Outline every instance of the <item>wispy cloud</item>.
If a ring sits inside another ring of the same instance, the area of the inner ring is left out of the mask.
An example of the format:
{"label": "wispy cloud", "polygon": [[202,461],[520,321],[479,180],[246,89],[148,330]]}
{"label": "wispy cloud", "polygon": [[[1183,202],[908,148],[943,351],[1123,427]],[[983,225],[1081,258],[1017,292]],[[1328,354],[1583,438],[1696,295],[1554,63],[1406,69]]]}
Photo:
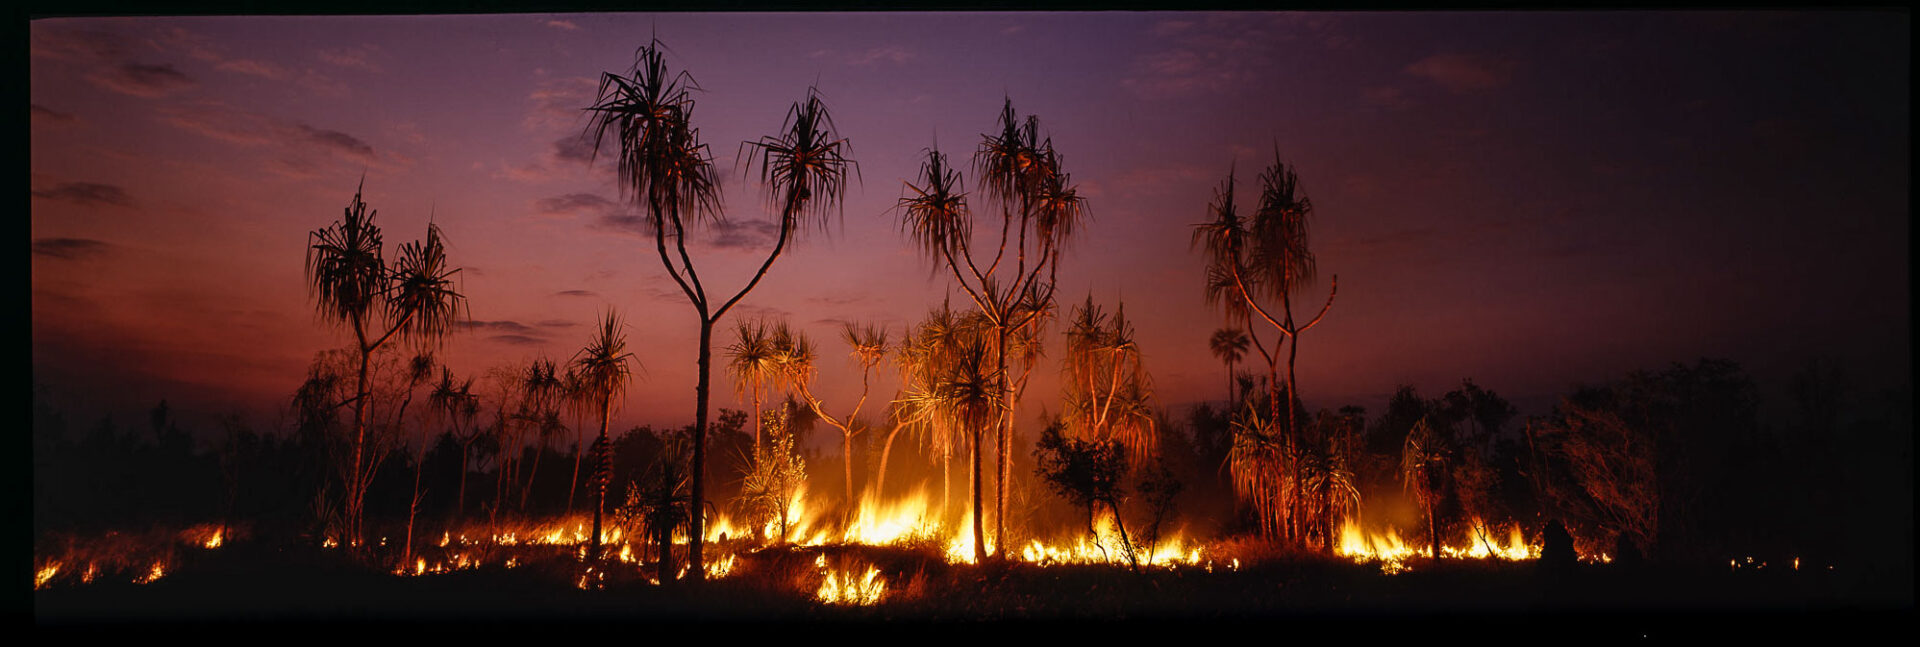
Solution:
{"label": "wispy cloud", "polygon": [[546,343],[546,339],[523,335],[497,335],[484,338],[484,341],[488,341],[502,343],[512,345],[527,346],[538,345]]}
{"label": "wispy cloud", "polygon": [[350,157],[357,157],[370,160],[374,157],[372,147],[354,136],[337,131],[319,129],[303,124],[294,124],[294,128],[308,141],[323,148],[329,149]]}
{"label": "wispy cloud", "polygon": [[85,182],[70,182],[60,184],[49,189],[31,191],[32,197],[69,202],[85,205],[99,205],[125,207],[132,207],[136,204],[134,200],[123,188],[114,185]]}
{"label": "wispy cloud", "polygon": [[1171,19],[1159,21],[1148,30],[1148,51],[1136,56],[1126,77],[1120,82],[1123,88],[1143,98],[1169,98],[1201,93],[1222,92],[1244,84],[1260,82],[1284,55],[1280,47],[1305,43],[1328,49],[1344,47],[1347,41],[1340,20],[1332,16],[1288,14],[1269,15],[1217,14],[1198,19]]}
{"label": "wispy cloud", "polygon": [[380,50],[379,46],[368,44],[361,45],[326,49],[316,53],[317,57],[324,62],[341,67],[357,69],[369,72],[378,73],[383,70],[374,60],[379,54]]}
{"label": "wispy cloud", "polygon": [[517,334],[537,334],[537,330],[516,321],[507,320],[495,321],[478,321],[470,320],[457,323],[461,329],[468,330],[488,331]]}
{"label": "wispy cloud", "polygon": [[536,215],[570,217],[579,216],[598,217],[608,215],[618,210],[618,204],[596,194],[586,193],[575,193],[538,199],[533,206]]}
{"label": "wispy cloud", "polygon": [[319,171],[319,162],[329,159],[377,167],[404,167],[412,160],[395,152],[380,153],[368,142],[356,135],[297,122],[284,121],[217,102],[201,102],[193,104],[163,107],[159,112],[161,121],[204,136],[244,146],[270,148],[279,154],[277,170],[299,176],[309,175]]}
{"label": "wispy cloud", "polygon": [[1455,93],[1489,90],[1503,86],[1510,80],[1517,66],[1513,61],[1485,55],[1449,53],[1433,54],[1403,68],[1406,73],[1432,81]]}
{"label": "wispy cloud", "polygon": [[874,65],[881,62],[888,62],[894,65],[901,65],[914,58],[915,54],[900,45],[888,45],[880,47],[873,48],[849,58],[848,63],[855,66],[865,66]]}
{"label": "wispy cloud", "polygon": [[585,125],[586,115],[583,109],[593,104],[599,87],[597,79],[589,77],[563,77],[540,80],[528,96],[529,110],[522,124],[530,130],[545,133],[568,131],[576,132]]}
{"label": "wispy cloud", "polygon": [[129,95],[151,98],[159,97],[197,85],[197,81],[169,64],[152,65],[128,62],[108,69],[97,71],[86,78],[102,88]]}
{"label": "wispy cloud", "polygon": [[287,68],[269,62],[246,59],[234,59],[224,61],[216,65],[215,69],[261,77],[273,80],[285,80],[291,77],[291,73]]}
{"label": "wispy cloud", "polygon": [[734,312],[739,314],[735,316],[742,318],[760,318],[772,320],[792,318],[792,312],[783,309],[767,306],[748,304],[743,302],[736,305]]}
{"label": "wispy cloud", "polygon": [[578,25],[571,21],[567,20],[547,20],[544,25],[568,31],[575,31],[579,30]]}
{"label": "wispy cloud", "polygon": [[71,61],[121,61],[131,57],[138,41],[128,35],[114,32],[78,29],[30,29],[29,56]]}
{"label": "wispy cloud", "polygon": [[565,320],[552,319],[554,320],[544,320],[535,324],[541,327],[554,328],[569,328],[577,326],[577,322]]}
{"label": "wispy cloud", "polygon": [[595,153],[594,141],[588,136],[574,135],[561,138],[552,143],[552,155],[555,160],[583,164],[589,163],[593,160]]}
{"label": "wispy cloud", "polygon": [[78,260],[98,256],[108,251],[111,246],[102,241],[90,239],[68,238],[40,238],[32,241],[32,255],[64,260]]}
{"label": "wispy cloud", "polygon": [[597,293],[587,290],[577,290],[566,290],[554,293],[554,296],[575,297],[598,297]]}
{"label": "wispy cloud", "polygon": [[779,233],[779,225],[765,220],[734,220],[713,224],[710,228],[712,235],[707,242],[714,247],[728,249],[751,249],[771,246]]}
{"label": "wispy cloud", "polygon": [[78,122],[78,118],[73,114],[56,111],[37,104],[30,104],[30,122],[32,126],[47,127],[55,127],[71,125]]}

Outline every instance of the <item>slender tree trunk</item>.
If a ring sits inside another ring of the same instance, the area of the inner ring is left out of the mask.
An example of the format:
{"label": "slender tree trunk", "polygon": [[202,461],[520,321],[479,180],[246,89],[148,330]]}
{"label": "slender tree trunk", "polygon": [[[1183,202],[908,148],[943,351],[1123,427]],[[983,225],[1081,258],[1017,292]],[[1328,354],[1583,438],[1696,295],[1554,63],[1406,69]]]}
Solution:
{"label": "slender tree trunk", "polygon": [[711,351],[710,347],[713,322],[703,316],[700,329],[698,360],[698,379],[696,393],[696,418],[694,439],[691,496],[689,503],[689,533],[688,556],[690,577],[696,582],[704,582],[703,539],[704,528],[703,507],[705,493],[704,472]]}
{"label": "slender tree trunk", "polygon": [[1121,516],[1120,510],[1116,502],[1109,500],[1108,505],[1114,516],[1115,524],[1122,540],[1121,549],[1127,557],[1130,566],[1133,570],[1138,571],[1138,558],[1124,526],[1124,522]]}
{"label": "slender tree trunk", "polygon": [[593,525],[589,556],[592,561],[599,561],[601,552],[603,523],[608,476],[606,471],[607,457],[609,450],[607,443],[608,418],[610,414],[610,392],[602,391],[601,421],[600,428],[594,450],[597,464],[594,478]]}
{"label": "slender tree trunk", "polygon": [[657,573],[656,578],[662,586],[672,580],[674,560],[672,554],[671,527],[663,525],[663,527],[653,529],[653,533],[658,550]]}
{"label": "slender tree trunk", "polygon": [[459,477],[456,502],[453,518],[456,522],[464,519],[464,491],[468,473],[470,454],[470,448],[474,438],[470,438],[461,444],[461,458],[459,468]]}
{"label": "slender tree trunk", "polygon": [[364,498],[364,488],[361,476],[365,435],[367,404],[369,397],[369,366],[371,350],[366,348],[362,340],[355,403],[355,436],[352,469],[348,479],[346,494],[347,498],[345,538],[351,548],[359,546],[361,538],[361,511]]}
{"label": "slender tree trunk", "polygon": [[[1014,421],[1013,410],[1015,403],[1012,381],[1008,379],[1006,349],[1009,333],[1004,319],[1001,323],[996,351],[1002,406],[1000,420],[996,427],[997,468],[996,476],[995,542],[1000,556],[1004,557],[1006,525],[1006,507],[1010,469],[1008,458],[1011,428]],[[1021,256],[1024,265],[1024,248]],[[1024,242],[1024,227],[1021,235]]]}
{"label": "slender tree trunk", "polygon": [[1227,362],[1226,365],[1228,369],[1227,375],[1227,379],[1229,387],[1228,392],[1229,397],[1227,401],[1227,411],[1230,415],[1234,408],[1233,403],[1235,393],[1234,384],[1233,362]]}
{"label": "slender tree trunk", "polygon": [[883,448],[879,461],[876,477],[871,486],[876,503],[884,500],[884,493],[885,477],[890,456],[891,446],[898,433],[905,425],[897,425],[889,433],[883,444]]}
{"label": "slender tree trunk", "polygon": [[[844,459],[845,497],[847,513],[850,518],[856,506],[854,495],[852,472],[852,433],[843,433],[843,453]],[[848,425],[854,424],[850,419]]]}
{"label": "slender tree trunk", "polygon": [[421,477],[424,467],[424,457],[426,453],[426,440],[424,432],[422,442],[416,463],[416,474],[409,508],[405,547],[403,551],[402,567],[404,568],[411,560],[411,552],[414,527],[421,496],[420,489]]}
{"label": "slender tree trunk", "polygon": [[543,439],[534,447],[535,459],[526,484],[523,490],[519,508],[522,514],[525,514],[528,500],[537,478],[537,473],[545,451],[545,443]]}
{"label": "slender tree trunk", "polygon": [[[576,429],[576,443],[573,452],[576,458],[570,482],[568,493],[567,514],[571,515],[574,510],[574,501],[578,486],[578,474],[583,454],[582,440],[580,431]],[[576,415],[576,427],[578,420]]]}
{"label": "slender tree trunk", "polygon": [[984,563],[986,556],[983,527],[982,467],[981,444],[983,433],[978,425],[971,425],[971,488],[972,518],[971,523],[976,563]]}
{"label": "slender tree trunk", "polygon": [[1430,537],[1431,554],[1435,560],[1440,559],[1441,555],[1437,532],[1437,519],[1434,513],[1436,508],[1435,501],[1430,500],[1427,507]]}

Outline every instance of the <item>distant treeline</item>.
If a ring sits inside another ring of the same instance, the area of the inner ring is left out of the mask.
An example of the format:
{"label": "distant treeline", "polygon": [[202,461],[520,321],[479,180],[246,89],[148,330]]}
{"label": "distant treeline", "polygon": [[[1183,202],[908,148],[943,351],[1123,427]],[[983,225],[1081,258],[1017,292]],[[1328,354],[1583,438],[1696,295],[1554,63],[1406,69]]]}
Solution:
{"label": "distant treeline", "polygon": [[[1855,393],[1839,370],[1814,366],[1793,377],[1777,418],[1761,419],[1761,392],[1738,364],[1703,359],[1576,390],[1546,415],[1521,419],[1501,397],[1470,382],[1431,400],[1403,385],[1376,416],[1357,406],[1301,412],[1301,423],[1342,438],[1364,518],[1378,521],[1410,499],[1405,454],[1414,434],[1445,466],[1431,481],[1442,536],[1458,536],[1473,517],[1500,528],[1516,523],[1534,534],[1551,519],[1565,524],[1589,553],[1697,563],[1745,555],[1855,565],[1883,565],[1911,575],[1912,519],[1912,430],[1909,392]],[[325,534],[337,493],[327,434],[340,434],[336,422],[263,433],[229,418],[216,431],[180,429],[163,401],[144,424],[120,425],[107,418],[83,428],[49,405],[43,387],[36,387],[33,405],[33,521],[37,537],[226,521],[247,524],[255,538],[267,541],[315,541]],[[472,441],[463,489],[460,443],[452,433],[441,433],[420,460],[420,524],[433,535],[454,522],[590,512],[588,485],[592,460],[571,439],[522,449],[518,464],[542,466],[519,482],[501,481],[499,449],[482,433]],[[1253,533],[1253,515],[1235,503],[1222,466],[1233,444],[1234,422],[1223,408],[1201,405],[1178,417],[1159,415],[1161,462],[1185,485],[1177,508],[1192,527],[1227,534]],[[416,451],[402,444],[389,450],[368,492],[367,513],[375,530],[404,526],[415,481]],[[612,437],[609,514],[661,458],[666,435],[691,432],[637,427]],[[746,413],[722,409],[709,436],[717,460],[746,456],[752,441]],[[709,502],[723,506],[738,493],[724,466],[713,480]],[[904,470],[939,473],[931,460],[910,456]],[[876,449],[864,442],[855,448],[869,468]],[[1242,379],[1241,396],[1256,398],[1264,390]],[[804,434],[810,421],[796,420],[793,428]],[[1020,433],[1022,447],[1038,436]],[[838,491],[815,483],[814,493]]]}

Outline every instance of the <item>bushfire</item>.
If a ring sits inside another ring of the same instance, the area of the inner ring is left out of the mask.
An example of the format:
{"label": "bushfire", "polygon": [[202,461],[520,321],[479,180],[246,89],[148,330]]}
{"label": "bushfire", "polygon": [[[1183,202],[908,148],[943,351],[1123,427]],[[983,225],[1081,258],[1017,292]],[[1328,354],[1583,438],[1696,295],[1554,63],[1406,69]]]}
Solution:
{"label": "bushfire", "polygon": [[[591,518],[582,514],[550,520],[467,524],[449,528],[409,549],[388,536],[368,542],[391,560],[390,572],[396,576],[423,577],[492,567],[513,568],[529,563],[562,560],[577,567],[576,587],[585,590],[602,589],[609,577],[657,584],[658,550],[645,535],[615,522],[603,530],[603,560],[590,556]],[[729,578],[751,568],[753,554],[768,550],[819,550],[838,546],[933,547],[952,565],[974,563],[970,517],[963,515],[952,525],[942,522],[935,497],[921,490],[891,501],[864,500],[847,513],[798,496],[788,508],[784,536],[778,520],[751,527],[724,513],[715,515],[706,528],[708,579]],[[174,572],[180,551],[214,551],[246,539],[237,529],[204,524],[167,536],[134,536],[111,533],[92,542],[75,541],[36,557],[34,589],[89,583],[102,577],[147,585]],[[1070,564],[1169,569],[1196,568],[1209,572],[1242,570],[1244,560],[1225,544],[1209,545],[1180,530],[1150,540],[1121,534],[1111,515],[1102,515],[1085,530],[1049,537],[1023,537],[1006,556],[1039,568]],[[1421,541],[1408,541],[1394,528],[1368,530],[1351,517],[1342,523],[1335,555],[1359,563],[1375,563],[1388,575],[1409,570],[1418,559],[1432,557]],[[823,553],[812,562],[819,576],[810,596],[824,604],[871,605],[885,601],[890,585],[879,567],[852,559],[829,560]],[[1541,556],[1541,543],[1516,524],[1500,530],[1476,519],[1466,534],[1442,543],[1441,558],[1468,560],[1532,560]],[[339,537],[321,537],[317,545],[323,551],[341,550]],[[677,552],[684,551],[688,537],[678,532],[671,537]],[[1588,561],[1610,561],[1608,555],[1582,555]],[[675,578],[685,577],[684,563],[675,570]],[[998,554],[998,547],[988,543],[988,554]]]}

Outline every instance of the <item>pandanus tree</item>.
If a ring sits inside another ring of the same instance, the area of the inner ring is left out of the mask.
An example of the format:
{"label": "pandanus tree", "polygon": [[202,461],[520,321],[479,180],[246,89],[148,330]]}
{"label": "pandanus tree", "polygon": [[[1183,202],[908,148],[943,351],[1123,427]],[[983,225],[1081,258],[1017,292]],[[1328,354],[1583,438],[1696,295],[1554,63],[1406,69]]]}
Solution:
{"label": "pandanus tree", "polygon": [[[540,462],[552,438],[565,429],[558,414],[564,387],[561,371],[553,360],[540,358],[528,365],[521,375],[522,404],[515,418],[525,431],[523,435],[532,440],[533,464],[522,487],[518,508],[523,515],[537,475]],[[516,459],[516,465],[525,460]]]}
{"label": "pandanus tree", "polygon": [[[823,225],[826,212],[839,205],[847,187],[848,170],[854,166],[846,139],[840,138],[823,101],[813,88],[789,110],[780,134],[749,143],[749,169],[757,162],[770,197],[779,212],[779,228],[774,247],[746,285],[728,299],[711,299],[687,251],[687,234],[705,222],[721,220],[720,194],[709,153],[692,124],[694,80],[687,73],[669,74],[660,42],[654,41],[638,50],[635,63],[625,75],[603,73],[589,126],[597,152],[609,134],[617,141],[619,183],[643,213],[662,264],[695,310],[699,320],[698,373],[690,493],[697,506],[704,504],[704,473],[713,326],[759,283],[790,241],[809,226]],[[694,514],[689,535],[689,568],[694,578],[703,579],[703,516]],[[669,256],[669,238],[676,253]]]}
{"label": "pandanus tree", "polygon": [[883,488],[894,441],[902,430],[912,430],[931,459],[942,464],[942,496],[940,509],[945,512],[949,502],[950,460],[957,448],[956,433],[937,413],[932,397],[944,368],[950,364],[948,354],[958,330],[959,320],[944,302],[941,308],[930,312],[925,320],[908,328],[895,354],[895,363],[901,384],[889,416],[893,424],[883,444],[875,483],[877,491]]}
{"label": "pandanus tree", "polygon": [[459,473],[454,518],[458,519],[464,511],[464,493],[471,446],[479,435],[475,423],[479,410],[478,398],[472,393],[473,377],[468,377],[456,387],[451,373],[443,368],[442,379],[429,395],[429,403],[452,424],[452,436],[460,446]]}
{"label": "pandanus tree", "polygon": [[609,459],[607,429],[610,416],[631,378],[630,360],[637,362],[626,349],[625,335],[617,313],[610,311],[605,314],[595,335],[584,348],[575,355],[570,363],[582,387],[596,399],[600,423],[596,442],[593,447],[596,463],[592,502],[594,508],[590,558],[599,559],[608,474],[606,467]]}
{"label": "pandanus tree", "polygon": [[849,346],[849,356],[862,368],[862,392],[851,410],[843,418],[833,416],[825,407],[821,399],[814,394],[812,387],[815,370],[812,360],[811,345],[802,333],[792,333],[798,340],[785,346],[791,350],[784,355],[783,367],[787,375],[787,382],[793,385],[806,406],[820,419],[840,432],[843,437],[843,461],[844,495],[848,514],[852,514],[854,503],[853,470],[853,438],[865,428],[857,425],[856,420],[870,393],[872,374],[884,358],[887,350],[887,333],[884,327],[863,326],[849,322],[843,325],[840,338]]}
{"label": "pandanus tree", "polygon": [[390,263],[384,258],[382,232],[363,199],[360,186],[338,222],[310,233],[305,262],[305,279],[322,321],[347,328],[353,335],[358,364],[351,428],[351,462],[343,484],[346,543],[359,545],[365,494],[379,463],[367,449],[370,359],[374,353],[398,338],[429,348],[450,335],[466,302],[452,282],[459,269],[449,268],[439,227],[429,223],[425,240],[402,244],[399,257]]}
{"label": "pandanus tree", "polygon": [[579,484],[579,472],[586,453],[586,445],[583,438],[584,428],[580,419],[588,414],[593,413],[597,398],[590,392],[577,369],[569,365],[565,371],[561,380],[561,399],[567,410],[573,417],[575,436],[572,452],[576,457],[570,478],[566,511],[570,516],[573,511]]}
{"label": "pandanus tree", "polygon": [[[1337,293],[1337,275],[1332,281],[1326,302],[1315,316],[1303,324],[1296,321],[1291,308],[1294,296],[1314,282],[1317,265],[1309,247],[1308,222],[1313,206],[1300,187],[1296,171],[1278,159],[1277,151],[1275,162],[1260,175],[1261,191],[1257,209],[1250,221],[1239,216],[1234,201],[1231,173],[1209,206],[1209,221],[1195,226],[1193,245],[1204,249],[1209,260],[1207,290],[1208,302],[1226,304],[1229,317],[1239,313],[1249,324],[1256,315],[1280,333],[1273,355],[1261,350],[1269,359],[1269,420],[1277,420],[1285,461],[1292,466],[1283,478],[1292,483],[1301,480],[1302,426],[1298,424],[1298,388],[1294,369],[1300,335],[1323,320]],[[1299,499],[1289,496],[1284,531],[1289,538],[1299,539],[1304,515]],[[1288,343],[1287,374],[1284,393],[1274,376],[1278,343]],[[1275,315],[1262,301],[1278,301]]]}
{"label": "pandanus tree", "polygon": [[[1009,99],[1002,108],[996,133],[985,134],[972,159],[985,196],[999,207],[999,236],[989,259],[984,251],[976,258],[973,245],[973,220],[959,173],[948,166],[945,155],[931,148],[918,174],[919,184],[907,183],[909,193],[899,201],[907,236],[935,266],[945,265],[993,329],[989,349],[1000,409],[991,420],[998,457],[995,534],[997,545],[1004,546],[1007,482],[1011,477],[1008,456],[1018,394],[1008,366],[1014,335],[1044,313],[1052,300],[1060,254],[1087,211],[1086,200],[1078,194],[1049,138],[1041,138],[1038,117],[1019,118]],[[975,537],[976,559],[985,558],[983,537]],[[974,521],[980,523],[981,511],[976,508]],[[982,493],[973,492],[977,508]]]}
{"label": "pandanus tree", "polygon": [[753,414],[753,456],[757,457],[761,451],[763,425],[761,391],[771,383],[777,388],[783,376],[776,359],[768,325],[762,319],[736,323],[736,340],[726,349],[729,357],[727,369],[733,380],[736,393],[749,396]]}
{"label": "pandanus tree", "polygon": [[1084,305],[1074,307],[1066,333],[1066,355],[1062,365],[1063,421],[1068,434],[1087,441],[1112,441],[1124,448],[1131,467],[1143,467],[1156,451],[1157,439],[1150,402],[1151,384],[1122,305],[1110,319],[1088,296]]}
{"label": "pandanus tree", "polygon": [[1439,512],[1445,496],[1451,458],[1447,438],[1430,424],[1427,418],[1422,418],[1406,438],[1401,457],[1400,472],[1405,489],[1412,494],[1425,513],[1429,532],[1431,556],[1437,559],[1441,556],[1438,537],[1440,525]]}

